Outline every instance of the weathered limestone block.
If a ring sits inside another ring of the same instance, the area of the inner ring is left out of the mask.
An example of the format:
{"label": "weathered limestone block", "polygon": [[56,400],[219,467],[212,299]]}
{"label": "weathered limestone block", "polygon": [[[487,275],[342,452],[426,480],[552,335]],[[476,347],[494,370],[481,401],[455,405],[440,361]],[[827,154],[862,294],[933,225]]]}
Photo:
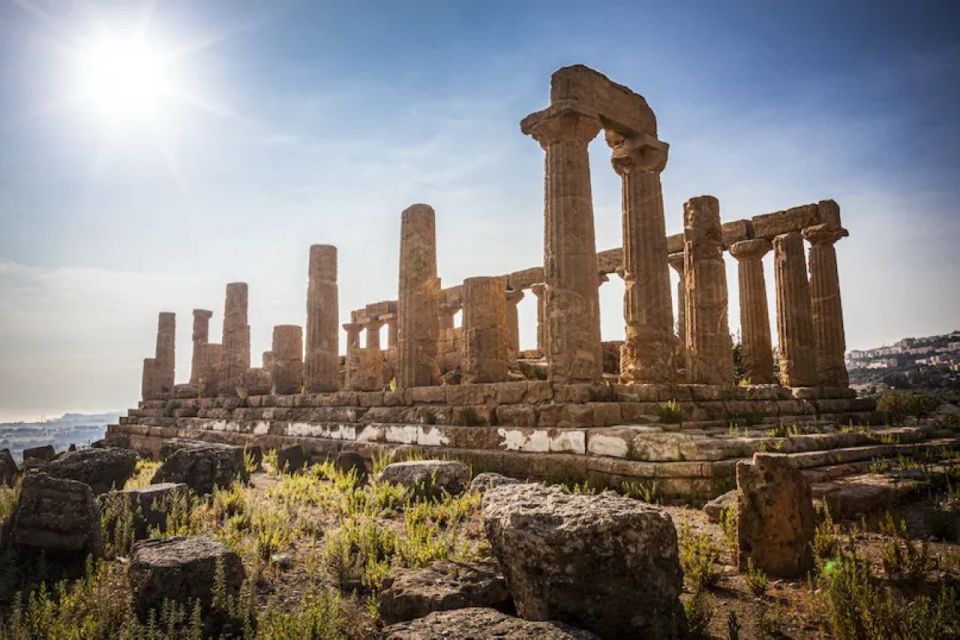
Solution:
{"label": "weathered limestone block", "polygon": [[114,488],[121,488],[133,474],[138,457],[137,453],[128,449],[106,448],[85,448],[66,453],[60,457],[49,462],[44,468],[44,472],[51,477],[77,481],[89,485],[95,494],[102,494]]}
{"label": "weathered limestone block", "polygon": [[533,622],[509,616],[494,609],[486,608],[467,608],[448,611],[439,611],[411,621],[393,624],[383,629],[380,636],[380,640],[425,640],[432,639],[455,640],[476,640],[487,638],[554,640],[596,640],[596,635],[553,621]]}
{"label": "weathered limestone block", "polygon": [[711,522],[717,523],[721,522],[726,511],[731,510],[735,513],[737,506],[739,493],[735,488],[711,500],[704,505],[703,510],[706,514]]}
{"label": "weathered limestone block", "polygon": [[305,452],[303,446],[298,444],[280,448],[277,452],[277,464],[280,471],[287,473],[296,473],[304,468],[308,460]]}
{"label": "weathered limestone block", "polygon": [[792,208],[788,210],[755,216],[751,220],[755,237],[773,240],[776,236],[800,230],[810,225],[817,224],[819,211],[817,204],[809,204]]}
{"label": "weathered limestone block", "polygon": [[469,487],[469,491],[474,492],[484,492],[495,487],[516,484],[520,484],[519,480],[498,473],[490,472],[486,472],[476,475],[471,481]]}
{"label": "weathered limestone block", "polygon": [[666,165],[668,145],[648,135],[624,136],[608,129],[605,137],[613,150],[612,164],[622,180],[622,211],[623,247],[622,277],[625,286],[624,299],[625,339],[621,352],[620,363],[621,378],[627,382],[668,382],[677,379],[677,339],[673,332],[673,319],[662,194],[660,175]]}
{"label": "weathered limestone block", "polygon": [[168,398],[173,396],[175,380],[175,314],[170,312],[160,312],[158,320],[158,327],[155,358],[155,372],[156,396],[162,398]]}
{"label": "weathered limestone block", "polygon": [[134,531],[136,539],[146,538],[151,528],[165,526],[167,514],[172,501],[187,495],[187,485],[180,483],[160,483],[138,488],[109,492],[98,496],[97,501],[101,510],[105,510],[113,502],[125,503],[136,515],[134,522]]}
{"label": "weathered limestone block", "polygon": [[737,510],[738,564],[741,571],[747,570],[748,559],[769,575],[784,578],[801,578],[812,566],[811,544],[815,526],[810,488],[796,464],[785,454],[755,453],[752,462],[740,461],[736,469],[738,496]]}
{"label": "weathered limestone block", "polygon": [[423,617],[437,611],[447,611],[472,607],[489,607],[497,609],[507,609],[510,605],[510,596],[504,580],[495,564],[468,564],[445,561],[438,561],[423,569],[397,569],[384,579],[378,602],[378,610],[381,620],[387,625]]}
{"label": "weathered limestone block", "polygon": [[27,460],[44,464],[53,459],[56,454],[54,447],[51,445],[43,445],[43,446],[28,448],[24,449],[22,456],[26,467]]}
{"label": "weathered limestone block", "polygon": [[272,350],[274,357],[272,372],[273,392],[277,394],[293,394],[300,393],[303,387],[303,338],[302,327],[295,325],[278,325],[273,328]]}
{"label": "weathered limestone block", "polygon": [[5,448],[0,451],[0,486],[13,486],[15,481],[19,475],[19,469],[9,449]]}
{"label": "weathered limestone block", "polygon": [[468,466],[458,461],[430,460],[419,460],[393,463],[389,465],[381,472],[378,481],[405,486],[419,496],[427,497],[438,496],[445,492],[451,495],[458,495],[466,489],[470,480],[470,472]]}
{"label": "weathered limestone block", "polygon": [[810,292],[804,256],[803,240],[799,232],[790,232],[776,237],[773,242],[777,303],[777,324],[781,385],[789,387],[810,387],[817,385],[817,363],[816,344],[813,328]]}
{"label": "weathered limestone block", "polygon": [[628,133],[643,133],[653,136],[657,135],[657,128],[655,115],[644,98],[627,87],[615,82],[596,70],[579,64],[560,68],[551,75],[551,103],[573,104],[580,110],[594,113],[601,117],[608,127]]}
{"label": "weathered limestone block", "polygon": [[14,516],[12,528],[12,539],[14,543],[52,551],[81,552],[97,555],[102,554],[102,541],[100,515],[92,490],[87,484],[67,479],[53,478],[43,473],[30,473],[24,478],[18,506]]}
{"label": "weathered limestone block", "polygon": [[237,394],[240,398],[245,398],[251,396],[269,395],[273,387],[273,383],[271,373],[260,368],[248,368],[243,374],[241,379],[242,383],[236,390]]}
{"label": "weathered limestone block", "polygon": [[236,396],[243,383],[244,374],[250,367],[250,329],[248,323],[248,287],[246,283],[237,282],[226,285],[226,293],[222,340],[222,353],[219,377],[219,396]]}
{"label": "weathered limestone block", "polygon": [[519,318],[517,305],[523,299],[524,295],[523,290],[515,290],[511,289],[505,293],[506,305],[506,319],[509,357],[511,361],[516,360],[519,354],[520,346]]}
{"label": "weathered limestone block", "polygon": [[215,487],[228,487],[237,479],[246,479],[247,475],[243,457],[243,448],[237,446],[207,443],[201,445],[179,448],[166,458],[151,480],[151,484],[158,484],[168,482],[183,483],[199,495],[212,493]]}
{"label": "weathered limestone block", "polygon": [[742,346],[744,375],[753,384],[766,384],[774,382],[773,365],[773,356],[764,272],[762,260],[772,247],[771,242],[765,239],[753,239],[737,242],[730,246],[730,254],[738,260],[738,271]]}
{"label": "weathered limestone block", "polygon": [[441,374],[437,351],[437,343],[439,335],[438,309],[440,293],[436,262],[435,210],[424,204],[415,204],[402,213],[398,314],[398,348],[397,385],[402,388],[437,385]]}
{"label": "weathered limestone block", "polygon": [[718,199],[711,196],[700,196],[687,201],[684,208],[685,304],[687,375],[689,382],[711,384],[732,384],[734,380],[731,339],[729,331],[727,290]]}
{"label": "weathered limestone block", "polygon": [[360,343],[360,336],[363,329],[363,324],[351,322],[343,324],[342,327],[347,334],[346,349],[347,356],[349,355],[354,351],[361,348]]}
{"label": "weathered limestone block", "polygon": [[369,317],[364,324],[365,336],[366,337],[365,344],[365,348],[381,350],[380,332],[384,323],[377,317]]}
{"label": "weathered limestone block", "polygon": [[849,381],[844,358],[846,346],[836,253],[834,245],[838,240],[849,235],[846,229],[825,224],[805,228],[801,235],[810,242],[809,269],[812,320],[816,347],[818,384],[823,387],[847,388]]}
{"label": "weathered limestone block", "polygon": [[203,345],[208,343],[209,339],[209,322],[212,316],[213,312],[209,310],[199,309],[193,309],[193,323],[192,342],[193,346],[191,364],[190,383],[198,387],[203,366],[202,359],[202,349]]}
{"label": "weathered limestone block", "polygon": [[384,355],[378,348],[359,348],[354,350],[346,356],[346,366],[345,389],[352,391],[375,391],[382,390],[384,386],[383,373]]}
{"label": "weathered limestone block", "polygon": [[488,541],[500,562],[519,614],[529,620],[556,620],[576,624],[604,638],[683,636],[686,621],[679,599],[682,588],[682,576],[678,560],[677,535],[672,521],[665,511],[638,501],[608,493],[593,496],[568,494],[558,487],[533,484],[501,486],[487,491],[483,499],[483,519]]}
{"label": "weathered limestone block", "polygon": [[544,260],[546,329],[544,349],[550,379],[557,382],[593,382],[601,380],[602,362],[599,317],[598,271],[588,150],[588,145],[601,129],[600,119],[569,108],[554,106],[526,117],[521,124],[522,131],[536,139],[545,151],[545,233]]}
{"label": "weathered limestone block", "polygon": [[463,286],[463,328],[465,348],[462,366],[463,382],[469,383],[496,382],[506,380],[509,372],[505,285],[504,279],[499,277],[474,277],[465,280]]}
{"label": "weathered limestone block", "polygon": [[369,476],[373,469],[373,460],[369,457],[362,455],[355,451],[341,451],[337,456],[335,463],[336,468],[343,473],[353,473],[355,476],[359,485],[366,484]]}
{"label": "weathered limestone block", "polygon": [[269,371],[273,372],[273,367],[275,360],[274,352],[271,350],[262,352],[261,363],[263,369]]}
{"label": "weathered limestone block", "polygon": [[177,399],[191,399],[199,397],[199,388],[191,384],[179,384],[174,387],[173,397]]}
{"label": "weathered limestone block", "polygon": [[202,397],[207,398],[216,397],[219,391],[219,376],[221,367],[222,355],[222,345],[215,343],[208,343],[201,346],[201,370],[198,389]]}
{"label": "weathered limestone block", "polygon": [[136,610],[142,618],[147,618],[151,610],[159,612],[166,600],[191,607],[196,600],[201,603],[205,627],[209,630],[225,612],[213,612],[213,595],[217,572],[222,571],[222,586],[225,596],[237,597],[246,574],[240,557],[223,544],[207,537],[175,537],[163,539],[147,540],[135,543],[128,573],[128,578]]}
{"label": "weathered limestone block", "polygon": [[545,320],[546,316],[546,297],[545,293],[546,285],[542,283],[536,283],[531,285],[530,289],[537,299],[537,344],[536,351],[542,356],[544,352],[546,341],[545,337],[546,333],[546,324]]}

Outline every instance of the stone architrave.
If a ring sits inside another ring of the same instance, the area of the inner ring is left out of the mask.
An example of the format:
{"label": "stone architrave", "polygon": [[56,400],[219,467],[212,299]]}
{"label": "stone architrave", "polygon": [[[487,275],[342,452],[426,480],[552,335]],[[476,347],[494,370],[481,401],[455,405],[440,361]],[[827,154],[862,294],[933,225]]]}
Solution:
{"label": "stone architrave", "polygon": [[464,336],[463,381],[467,383],[498,382],[506,380],[509,372],[508,351],[508,341],[505,282],[502,277],[475,277],[466,279],[463,284],[463,322]]}
{"label": "stone architrave", "polygon": [[437,273],[436,250],[435,212],[429,205],[415,204],[402,212],[399,277],[398,326],[398,358],[396,378],[399,388],[437,385],[440,381],[440,366],[437,353],[439,332],[438,320],[440,291]]}
{"label": "stone architrave", "polygon": [[678,363],[681,367],[685,367],[686,359],[685,295],[684,260],[684,254],[680,252],[668,254],[668,263],[676,272],[679,278],[677,286],[677,307],[678,315],[676,325],[676,332],[678,339]]}
{"label": "stone architrave", "polygon": [[174,312],[160,312],[158,319],[158,330],[156,342],[155,365],[155,383],[157,387],[156,394],[161,398],[168,398],[173,396],[175,381],[175,328],[176,322]]}
{"label": "stone architrave", "polygon": [[730,253],[738,262],[738,271],[741,329],[744,377],[754,384],[765,384],[774,383],[773,358],[765,278],[762,259],[773,247],[769,240],[757,238],[733,243],[730,247]]}
{"label": "stone architrave", "polygon": [[546,326],[545,319],[546,315],[545,302],[545,284],[541,283],[536,283],[531,285],[530,289],[537,299],[537,338],[536,349],[542,356],[544,352]]}
{"label": "stone architrave", "polygon": [[305,341],[304,380],[305,390],[309,392],[326,392],[335,391],[337,386],[339,363],[339,306],[337,276],[337,247],[330,245],[311,245],[309,258],[307,304],[307,320]]}
{"label": "stone architrave", "polygon": [[732,384],[734,380],[732,347],[728,319],[728,299],[718,199],[712,196],[699,196],[686,201],[684,208],[684,254],[686,346],[686,372],[689,382],[703,384]]}
{"label": "stone architrave", "polygon": [[599,314],[598,272],[588,146],[602,128],[598,116],[578,112],[574,107],[555,104],[545,110],[526,117],[521,124],[521,131],[537,140],[545,152],[545,228],[544,255],[545,303],[547,327],[544,346],[549,378],[558,383],[600,382],[602,374],[602,355]]}
{"label": "stone architrave", "polygon": [[151,400],[158,399],[156,377],[156,358],[144,358],[143,363],[141,391],[141,396],[143,400]]}
{"label": "stone architrave", "polygon": [[273,328],[272,345],[273,356],[272,377],[273,385],[275,394],[293,394],[300,393],[303,387],[303,332],[301,327],[296,325],[278,325]]}
{"label": "stone architrave", "polygon": [[520,349],[519,317],[517,305],[523,299],[524,295],[523,290],[511,290],[506,292],[506,315],[507,327],[508,347],[510,351],[510,359],[515,360]]}
{"label": "stone architrave", "polygon": [[342,327],[347,334],[346,351],[347,355],[360,348],[360,336],[364,325],[354,322],[342,324]]}
{"label": "stone architrave", "polygon": [[222,345],[218,343],[207,343],[202,345],[201,354],[201,372],[198,384],[198,390],[201,396],[206,398],[211,397],[216,397],[219,391],[219,378],[222,359]]}
{"label": "stone architrave", "polygon": [[818,384],[824,387],[848,387],[849,379],[844,359],[846,346],[836,253],[834,245],[836,241],[849,235],[845,228],[822,224],[805,228],[801,235],[810,242],[809,255],[809,277],[812,317],[817,356]]}
{"label": "stone architrave", "polygon": [[625,339],[621,352],[620,378],[626,382],[649,383],[674,381],[677,377],[677,339],[673,331],[673,318],[664,213],[660,175],[667,162],[668,145],[651,136],[640,134],[624,137],[609,129],[605,137],[613,150],[612,165],[622,180],[622,215],[623,249],[622,277],[625,285],[624,302]]}
{"label": "stone architrave", "polygon": [[784,387],[811,387],[817,385],[817,356],[812,317],[810,291],[806,268],[803,239],[799,231],[777,235],[773,241],[777,307],[777,324],[779,348],[780,382]]}
{"label": "stone architrave", "polygon": [[191,364],[190,384],[197,385],[200,377],[202,345],[207,343],[209,339],[209,323],[213,313],[211,310],[195,309],[193,311],[192,355]]}
{"label": "stone architrave", "polygon": [[346,355],[345,389],[351,391],[378,391],[383,389],[383,372],[384,356],[379,348],[356,348]]}
{"label": "stone architrave", "polygon": [[237,388],[243,387],[243,377],[250,364],[250,330],[248,322],[248,285],[242,282],[237,282],[226,285],[225,311],[223,323],[222,344],[222,356],[219,379],[219,396],[237,396]]}

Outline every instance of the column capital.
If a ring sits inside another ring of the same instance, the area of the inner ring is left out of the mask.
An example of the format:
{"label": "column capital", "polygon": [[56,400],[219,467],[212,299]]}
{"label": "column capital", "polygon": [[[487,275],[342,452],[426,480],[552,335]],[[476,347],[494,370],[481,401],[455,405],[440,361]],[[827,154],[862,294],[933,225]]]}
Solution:
{"label": "column capital", "polygon": [[542,146],[559,142],[570,141],[580,142],[585,145],[594,139],[602,127],[602,123],[598,115],[586,112],[567,104],[557,103],[543,110],[529,115],[521,121],[521,131],[537,140]]}
{"label": "column capital", "polygon": [[530,291],[538,298],[542,297],[545,291],[545,287],[546,287],[545,283],[536,283],[529,286]]}
{"label": "column capital", "polygon": [[348,334],[358,334],[364,327],[364,325],[360,323],[352,322],[343,324],[342,327]]}
{"label": "column capital", "polygon": [[820,224],[804,228],[802,231],[802,236],[814,246],[823,245],[831,245],[840,239],[849,235],[849,233],[845,228],[826,224]]}
{"label": "column capital", "polygon": [[739,261],[760,260],[772,249],[772,244],[769,240],[761,238],[738,241],[730,245],[729,250],[730,254]]}
{"label": "column capital", "polygon": [[525,295],[523,290],[519,289],[515,290],[511,289],[506,291],[506,299],[507,303],[515,305],[519,303],[523,299]]}
{"label": "column capital", "polygon": [[195,318],[206,318],[208,319],[212,317],[214,311],[203,309],[194,309],[192,313]]}
{"label": "column capital", "polygon": [[646,134],[638,133],[625,136],[611,129],[606,129],[605,138],[612,151],[611,161],[614,169],[619,175],[632,171],[639,171],[661,173],[667,164],[669,145],[653,136]]}
{"label": "column capital", "polygon": [[684,253],[681,252],[668,254],[667,259],[669,266],[673,268],[678,274],[682,276],[684,272]]}

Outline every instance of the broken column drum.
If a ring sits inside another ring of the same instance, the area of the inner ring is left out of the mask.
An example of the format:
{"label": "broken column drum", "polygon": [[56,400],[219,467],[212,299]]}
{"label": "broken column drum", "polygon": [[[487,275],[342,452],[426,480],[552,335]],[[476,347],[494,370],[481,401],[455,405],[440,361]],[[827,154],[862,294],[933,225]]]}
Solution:
{"label": "broken column drum", "polygon": [[499,277],[477,277],[466,279],[463,284],[463,322],[464,336],[463,381],[468,383],[475,382],[498,382],[506,380],[509,372],[508,353],[508,341],[505,281]]}
{"label": "broken column drum", "polygon": [[301,392],[303,385],[303,338],[302,327],[295,325],[279,325],[274,327],[272,345],[273,360],[271,372],[275,394],[293,394]]}
{"label": "broken column drum", "polygon": [[209,341],[209,323],[212,316],[213,312],[209,310],[199,309],[193,309],[193,324],[192,343],[193,347],[191,365],[190,383],[196,386],[199,384],[200,371],[202,367],[201,357],[202,345]]}

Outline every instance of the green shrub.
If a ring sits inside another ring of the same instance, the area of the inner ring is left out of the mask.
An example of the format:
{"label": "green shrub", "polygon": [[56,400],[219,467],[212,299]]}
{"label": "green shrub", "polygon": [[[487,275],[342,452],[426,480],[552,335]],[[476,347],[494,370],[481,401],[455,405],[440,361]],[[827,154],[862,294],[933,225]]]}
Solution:
{"label": "green shrub", "polygon": [[755,566],[752,558],[748,558],[747,569],[745,579],[750,592],[757,598],[762,598],[765,594],[769,584],[769,580],[763,570]]}
{"label": "green shrub", "polygon": [[717,566],[719,559],[719,553],[711,539],[706,534],[692,534],[688,525],[684,525],[681,529],[679,540],[679,553],[681,567],[685,578],[692,591],[696,592],[702,589],[715,587],[720,582],[721,574]]}
{"label": "green shrub", "polygon": [[680,404],[674,399],[659,405],[658,410],[658,415],[661,422],[665,424],[682,424],[683,418],[682,410]]}

